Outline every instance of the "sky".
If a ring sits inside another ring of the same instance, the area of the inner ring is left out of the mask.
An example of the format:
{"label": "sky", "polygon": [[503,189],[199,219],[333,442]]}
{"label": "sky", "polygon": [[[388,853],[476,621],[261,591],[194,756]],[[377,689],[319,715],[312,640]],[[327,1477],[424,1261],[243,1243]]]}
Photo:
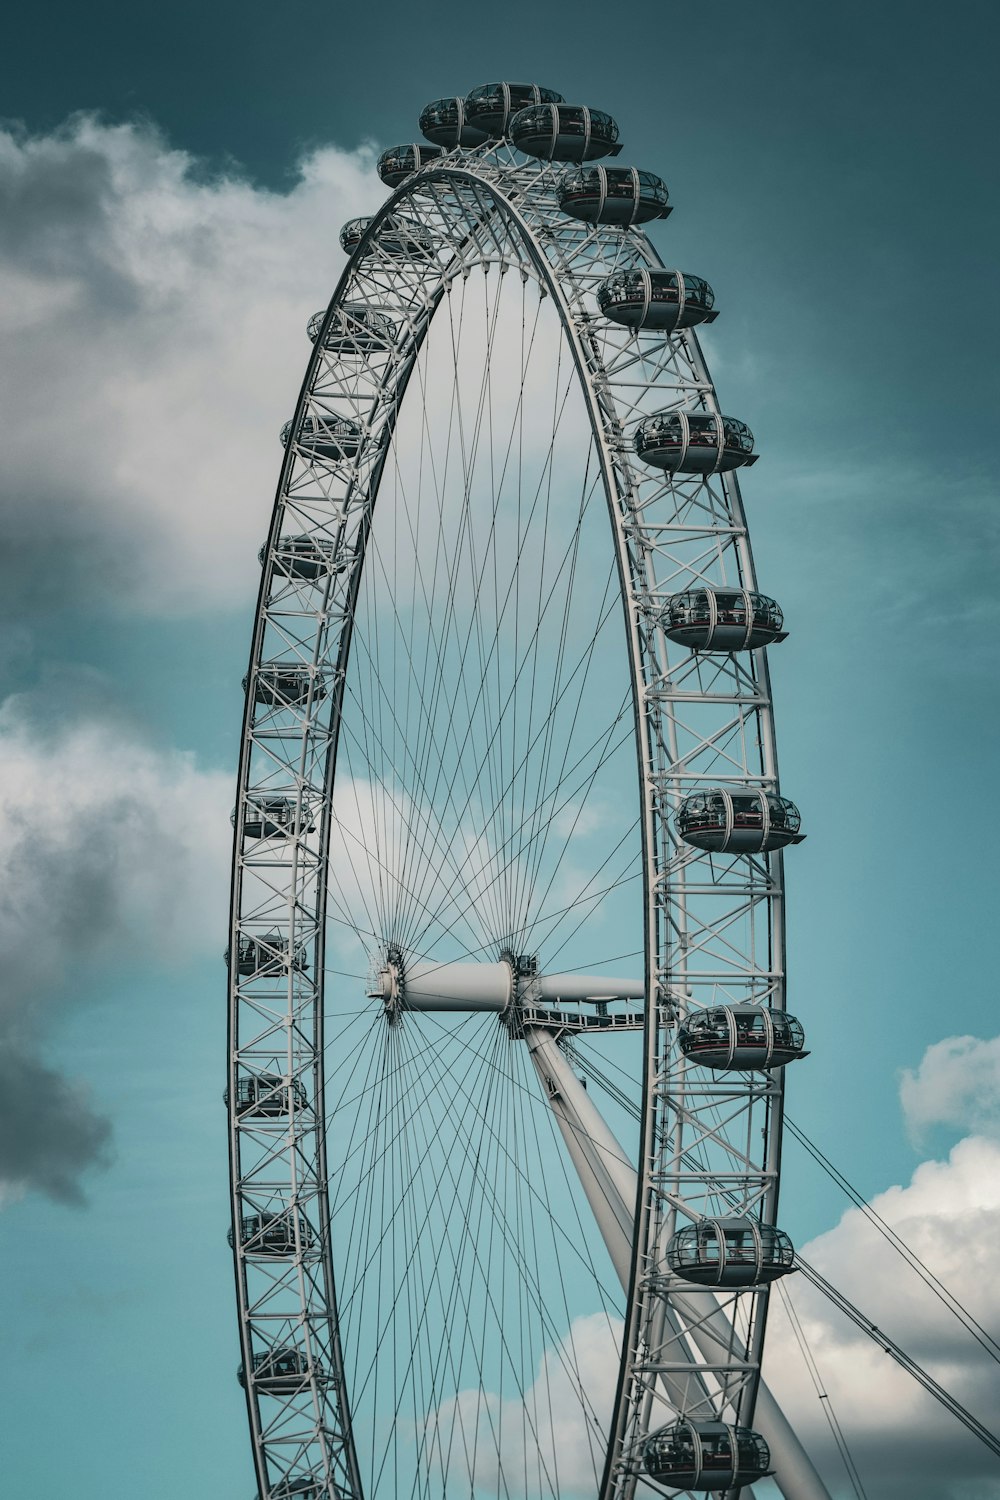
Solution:
{"label": "sky", "polygon": [[[242,695],[262,541],[278,469],[277,429],[291,412],[306,356],[305,319],[328,300],[342,265],[338,227],[384,198],[373,164],[383,146],[412,139],[423,103],[494,78],[532,78],[616,114],[629,158],[666,178],[676,212],[653,235],[667,262],[709,277],[722,313],[704,340],[724,409],[751,423],[762,458],[744,485],[761,584],[783,604],[791,636],[772,656],[783,787],[802,809],[808,840],[789,857],[789,1006],[805,1021],[813,1056],[789,1077],[789,1113],[996,1335],[1000,1318],[993,1246],[1000,1235],[1000,1064],[994,953],[999,529],[995,477],[996,333],[995,8],[985,4],[659,5],[358,8],[307,3],[138,6],[107,0],[82,9],[44,3],[10,17],[0,74],[0,305],[4,426],[0,568],[0,949],[0,1220],[8,1358],[0,1398],[7,1470],[22,1488],[55,1497],[252,1493],[228,1250],[224,1113],[226,872]],[[998,1465],[797,1285],[791,1291],[871,1496],[1000,1497]],[[786,1148],[781,1221],[814,1262],[987,1420],[997,1405],[997,1370],[921,1296],[792,1140]],[[843,1484],[780,1307],[772,1327],[772,1378],[837,1486]]]}

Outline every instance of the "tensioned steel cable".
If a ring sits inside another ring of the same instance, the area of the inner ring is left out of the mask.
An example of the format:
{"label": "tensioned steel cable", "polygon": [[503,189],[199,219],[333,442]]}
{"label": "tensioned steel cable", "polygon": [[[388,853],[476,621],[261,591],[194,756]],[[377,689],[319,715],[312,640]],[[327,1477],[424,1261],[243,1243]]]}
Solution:
{"label": "tensioned steel cable", "polygon": [[[492,817],[496,817],[495,816],[497,809],[497,804],[500,799],[494,798],[494,807]],[[477,773],[475,778],[473,782],[473,790],[477,782],[481,773],[481,769]],[[449,787],[448,793],[448,797],[449,803],[451,798],[451,790]],[[482,671],[479,676],[484,679],[486,674]],[[465,650],[467,647],[468,642],[466,642],[466,646],[463,650],[463,658],[464,660]],[[558,427],[558,422],[556,422],[554,426]],[[549,463],[551,459],[551,453],[549,456]],[[481,657],[480,665],[482,665],[482,659]],[[504,874],[501,870],[500,875]],[[468,794],[467,799],[466,806],[468,802]],[[488,746],[488,752],[490,747]],[[435,842],[436,840],[436,834],[435,837]]]}
{"label": "tensioned steel cable", "polygon": [[[477,572],[473,551],[474,541],[469,505],[475,459],[478,448],[483,415],[482,391],[477,407],[475,426],[472,435],[471,445],[466,443],[457,376],[453,382],[452,404],[457,414],[463,476],[462,492],[463,496],[462,524],[458,529],[454,550],[450,558],[446,557],[448,586],[444,624],[439,627],[438,637],[442,648],[447,649],[448,640],[456,630],[454,609],[456,597],[455,580],[458,575],[459,551],[469,548],[473,575]],[[440,702],[444,679],[441,670],[444,659],[443,650],[439,649],[437,667],[433,683],[431,711],[435,715]],[[447,790],[446,806],[451,805],[452,791],[455,780],[462,766],[466,745],[475,714],[470,711],[470,727],[456,757],[456,769]],[[452,369],[457,370],[457,351],[452,307],[449,300],[448,308],[453,350]],[[471,626],[461,650],[460,671],[464,683],[464,669],[472,634]],[[433,805],[444,761],[443,755],[440,759],[431,799]],[[490,366],[491,335],[484,366],[483,382],[485,387]],[[479,704],[486,679],[485,671],[479,670],[480,689],[473,709]],[[528,345],[529,353],[534,344],[538,316],[537,312]],[[522,355],[521,390],[519,394],[519,407],[522,399],[525,375]],[[517,422],[516,414],[508,444],[508,457],[512,444]],[[492,541],[497,497],[495,495],[490,531]],[[488,754],[493,755],[492,738],[487,748]],[[447,464],[441,483],[447,484]],[[426,696],[424,683],[421,684],[421,697]],[[499,319],[494,316],[494,330]],[[480,667],[482,670],[482,656],[480,648]],[[441,503],[439,499],[439,520],[441,512]],[[451,450],[449,427],[449,455]],[[456,648],[459,641],[455,633]]]}
{"label": "tensioned steel cable", "polygon": [[877,1343],[906,1371],[996,1455],[1000,1458],[1000,1435],[992,1432],[975,1417],[896,1342],[873,1323],[840,1292],[797,1253],[794,1262],[809,1281],[858,1327]]}
{"label": "tensioned steel cable", "polygon": [[[490,1297],[497,1329],[503,1341],[511,1371],[517,1379],[518,1362],[512,1357],[516,1341],[520,1345],[527,1331],[529,1338],[534,1334],[536,1320],[553,1343],[553,1347],[565,1369],[565,1351],[559,1351],[558,1335],[547,1306],[548,1299],[537,1266],[533,1269],[524,1246],[535,1244],[536,1234],[524,1234],[524,1209],[521,1199],[526,1180],[525,1163],[522,1159],[516,1119],[506,1144],[497,1130],[486,1128],[513,1169],[515,1181],[518,1185],[516,1219],[512,1223],[508,1211],[500,1206],[497,1186],[491,1183],[494,1174],[487,1172],[481,1184],[488,1198],[500,1212],[492,1219],[503,1240],[503,1252],[506,1257],[513,1257],[520,1270],[522,1291],[530,1300],[533,1317],[525,1324],[525,1306],[518,1304],[517,1323],[506,1333],[502,1307],[498,1310]],[[439,1081],[443,1082],[445,1073],[450,1081],[449,1097],[472,1099],[476,1091],[465,1076],[456,1074],[454,1067],[437,1057],[431,1065],[437,1071]],[[530,1348],[527,1359],[522,1348],[520,1367],[522,1372],[540,1366],[548,1379],[548,1365],[540,1361],[541,1348]],[[490,1276],[484,1273],[481,1257],[485,1248],[477,1246],[477,1237],[470,1237],[467,1242],[475,1264],[479,1267],[482,1284],[489,1288]],[[534,1420],[525,1406],[523,1414],[533,1449],[538,1448],[537,1413]],[[535,1101],[535,1094],[522,1084],[514,1093],[518,1095],[528,1094]],[[496,1078],[506,1072],[500,1065],[487,1070]],[[519,1386],[518,1395],[523,1398],[528,1393]],[[579,1385],[579,1372],[573,1371],[575,1383]],[[459,1180],[452,1177],[454,1187],[458,1190]],[[534,1210],[529,1209],[531,1219],[534,1224]],[[502,1032],[496,1038],[503,1044]],[[532,1193],[532,1202],[538,1202],[536,1195]],[[461,1283],[456,1273],[456,1287]],[[446,1163],[445,1170],[450,1175],[450,1168]],[[555,1130],[550,1120],[549,1130]]]}
{"label": "tensioned steel cable", "polygon": [[788,1289],[782,1282],[777,1282],[777,1289],[810,1377],[857,1500],[868,1500],[854,1460],[833,1406],[832,1400],[824,1385],[806,1334]]}
{"label": "tensioned steel cable", "polygon": [[[463,1077],[456,1077],[452,1068],[440,1058],[433,1058],[429,1072],[424,1068],[418,1069],[418,1076],[422,1074],[425,1080],[425,1087],[433,1087],[435,1075],[437,1086],[434,1091],[442,1098],[447,1091],[449,1097],[464,1104],[463,1113],[467,1113],[470,1104],[478,1092],[478,1088]],[[495,1166],[498,1148],[506,1157],[514,1169],[515,1180],[519,1182],[522,1191],[527,1188],[532,1192],[532,1200],[527,1207],[534,1220],[534,1205],[542,1206],[524,1175],[524,1164],[514,1161],[508,1154],[510,1148],[504,1145],[505,1140],[509,1140],[509,1132],[487,1122],[487,1142],[492,1138],[493,1162],[487,1162],[482,1184],[487,1190],[487,1198],[495,1198],[497,1189],[489,1186],[497,1180]],[[414,1234],[412,1227],[408,1237],[412,1246],[417,1249],[418,1258],[413,1264],[423,1292],[417,1304],[427,1305],[426,1287],[434,1284],[440,1276],[441,1250],[446,1247],[440,1242],[430,1247],[429,1263],[425,1263],[423,1271],[419,1270],[422,1257],[420,1246],[423,1236],[419,1231]],[[556,1332],[547,1315],[546,1303],[548,1299],[543,1292],[537,1265],[532,1272],[524,1262],[521,1254],[521,1269],[531,1287],[531,1301],[534,1305],[536,1317],[540,1316],[550,1338],[556,1338]],[[397,1221],[396,1208],[391,1204],[384,1204],[381,1220],[370,1212],[361,1216],[370,1222],[374,1217],[376,1231],[375,1244],[369,1243],[368,1254],[378,1255],[378,1250]],[[387,1123],[396,1139],[405,1138],[401,1141],[405,1154],[405,1161],[398,1175],[400,1182],[413,1179],[415,1175],[412,1170],[413,1158],[410,1154],[406,1133],[392,1126],[395,1119],[395,1110],[391,1109]],[[504,1243],[502,1253],[507,1256],[518,1253],[524,1242],[524,1235],[509,1227],[503,1234]],[[430,1142],[426,1134],[423,1113],[418,1110],[415,1119],[419,1140],[415,1140],[417,1160],[425,1157]],[[466,1260],[470,1251],[478,1263],[479,1257],[475,1249],[479,1236],[464,1239],[465,1248],[458,1261]],[[486,1067],[487,1080],[501,1078],[506,1071],[495,1059],[493,1065]],[[551,1208],[545,1206],[551,1228],[561,1241],[566,1228],[551,1218]],[[434,1198],[440,1194],[443,1182],[436,1170],[433,1174],[434,1180],[429,1184]],[[443,1171],[457,1189],[461,1174],[461,1170],[454,1178],[450,1167],[446,1161],[441,1164]],[[530,1094],[533,1105],[536,1101],[535,1091],[527,1088],[523,1081],[514,1092],[522,1096]],[[473,1133],[460,1130],[459,1135],[464,1138],[466,1159],[473,1137]],[[476,1045],[470,1048],[467,1041],[463,1051],[487,1059]],[[431,1358],[431,1367],[438,1368],[441,1356],[440,1345]],[[499,1222],[509,1221],[509,1210],[501,1209]],[[451,1087],[443,1091],[441,1087],[446,1073],[451,1081]],[[547,1110],[546,1115],[550,1134],[555,1129]],[[440,1028],[432,1022],[427,1030],[437,1033]],[[415,1039],[400,1036],[399,1040],[409,1044]],[[488,1283],[492,1280],[487,1266],[484,1281]],[[456,1247],[452,1244],[448,1248],[448,1253],[454,1257]],[[557,1158],[565,1175],[565,1165],[560,1154]],[[580,1377],[574,1369],[574,1384],[578,1386]],[[530,1415],[525,1415],[529,1429],[533,1424]],[[530,1243],[536,1243],[536,1233],[528,1237]],[[436,1387],[437,1375],[431,1375],[432,1386]],[[576,1364],[571,1354],[569,1368],[573,1369]],[[390,1069],[390,1075],[400,1072],[397,1066]],[[522,1368],[529,1368],[535,1361],[530,1359],[526,1367],[522,1361]],[[461,1421],[461,1412],[454,1412],[453,1417]],[[433,1409],[433,1402],[428,1406],[425,1400],[423,1409]],[[439,1129],[444,1120],[440,1118],[434,1128]],[[482,1105],[481,1098],[476,1114],[481,1113]],[[349,1299],[344,1311],[350,1314]],[[462,1222],[466,1221],[466,1215],[459,1215]],[[383,1464],[388,1456],[383,1450]],[[452,1351],[448,1351],[447,1357],[450,1362]],[[493,1050],[488,1045],[484,1051],[489,1052]],[[564,1351],[562,1356],[564,1360],[568,1351]],[[408,1209],[403,1205],[404,1216]],[[428,1044],[427,1051],[434,1051]],[[557,1256],[557,1265],[562,1265]]]}

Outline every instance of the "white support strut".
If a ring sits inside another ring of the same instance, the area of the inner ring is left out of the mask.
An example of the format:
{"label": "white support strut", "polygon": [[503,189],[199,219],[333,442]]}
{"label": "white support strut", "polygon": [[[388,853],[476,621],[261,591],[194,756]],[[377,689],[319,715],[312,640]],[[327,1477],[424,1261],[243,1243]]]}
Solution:
{"label": "white support strut", "polygon": [[[536,1069],[624,1290],[628,1290],[633,1232],[632,1225],[637,1186],[635,1169],[549,1032],[542,1028],[526,1028],[525,1038]],[[830,1494],[772,1393],[762,1379],[758,1389],[755,1417],[756,1426],[768,1444],[775,1469],[774,1479],[785,1500],[831,1500]],[[669,1301],[686,1324],[689,1335],[707,1362],[718,1358],[720,1348],[728,1348],[730,1329],[716,1298],[709,1291],[699,1291],[696,1298],[672,1290]],[[663,1379],[671,1402],[683,1412],[688,1387],[672,1377]],[[715,1308],[706,1318],[705,1305],[713,1303]]]}

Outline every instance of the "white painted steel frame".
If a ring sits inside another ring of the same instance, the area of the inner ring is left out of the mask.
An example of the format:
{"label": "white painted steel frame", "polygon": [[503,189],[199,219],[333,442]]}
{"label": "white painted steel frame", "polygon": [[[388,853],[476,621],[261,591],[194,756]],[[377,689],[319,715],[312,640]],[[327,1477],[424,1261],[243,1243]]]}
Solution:
{"label": "white painted steel frame", "polygon": [[[487,264],[535,278],[554,300],[580,377],[603,470],[617,553],[634,698],[643,840],[647,992],[644,1096],[629,1315],[602,1497],[629,1496],[637,1482],[641,1441],[671,1418],[660,1375],[680,1362],[690,1369],[704,1416],[752,1424],[766,1309],[767,1291],[753,1288],[723,1298],[735,1332],[726,1357],[705,1360],[694,1337],[677,1337],[662,1253],[674,1225],[705,1214],[751,1212],[772,1223],[777,1207],[782,1075],[714,1075],[686,1064],[674,1045],[677,1018],[692,1007],[748,1000],[784,1008],[784,956],[781,855],[711,856],[678,842],[671,818],[685,792],[708,785],[778,785],[765,652],[705,658],[669,644],[658,616],[667,595],[704,583],[757,588],[737,479],[732,475],[674,477],[645,469],[634,457],[631,433],[644,415],[666,408],[720,411],[695,333],[634,332],[599,317],[592,293],[615,270],[662,264],[643,232],[587,225],[562,215],[556,201],[559,168],[525,163],[506,147],[456,152],[409,178],[374,220],[338,284],[325,327],[343,302],[368,302],[398,322],[396,343],[346,357],[325,352],[320,333],[300,393],[272,520],[255,626],[240,769],[230,948],[236,954],[241,936],[280,937],[272,963],[253,976],[231,967],[229,1099],[234,1251],[248,1407],[261,1496],[272,1497],[287,1475],[309,1475],[328,1496],[362,1497],[339,1339],[328,1215],[323,1086],[323,974],[329,810],[352,619],[379,480],[401,400],[434,310],[452,279]],[[317,460],[294,441],[304,417],[332,411],[353,416],[363,429],[357,455]],[[248,796],[280,793],[295,801],[299,813],[290,838],[243,841],[240,824]],[[306,1371],[300,1389],[280,1396],[260,1390],[252,1357],[282,1346],[299,1350]],[[255,704],[253,688],[263,660],[299,670],[309,685],[302,702]],[[251,1213],[287,1215],[291,1253],[270,1256],[240,1242],[239,1221]],[[237,1081],[249,1075],[280,1075],[288,1092],[282,1114],[237,1113]],[[281,537],[313,535],[332,556],[317,580],[282,571]],[[426,227],[429,247],[405,258],[379,247],[379,226],[393,209]]]}

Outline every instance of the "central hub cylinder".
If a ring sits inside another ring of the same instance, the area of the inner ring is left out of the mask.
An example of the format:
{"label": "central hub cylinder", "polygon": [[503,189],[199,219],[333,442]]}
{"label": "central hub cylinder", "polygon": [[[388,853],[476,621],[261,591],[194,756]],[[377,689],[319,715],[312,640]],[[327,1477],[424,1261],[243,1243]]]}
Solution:
{"label": "central hub cylinder", "polygon": [[395,951],[379,974],[377,988],[370,993],[382,1000],[389,1017],[397,1017],[402,1011],[507,1013],[518,1007],[568,1003],[599,1005],[619,1001],[642,1001],[645,995],[645,982],[624,977],[574,973],[538,974],[534,959],[490,962],[435,962],[427,960],[412,960]]}
{"label": "central hub cylinder", "polygon": [[382,971],[382,997],[387,1006],[398,1006],[401,1010],[503,1013],[513,1000],[514,978],[511,967],[503,961],[493,963],[459,962],[439,964],[407,959],[403,978],[395,964]]}

